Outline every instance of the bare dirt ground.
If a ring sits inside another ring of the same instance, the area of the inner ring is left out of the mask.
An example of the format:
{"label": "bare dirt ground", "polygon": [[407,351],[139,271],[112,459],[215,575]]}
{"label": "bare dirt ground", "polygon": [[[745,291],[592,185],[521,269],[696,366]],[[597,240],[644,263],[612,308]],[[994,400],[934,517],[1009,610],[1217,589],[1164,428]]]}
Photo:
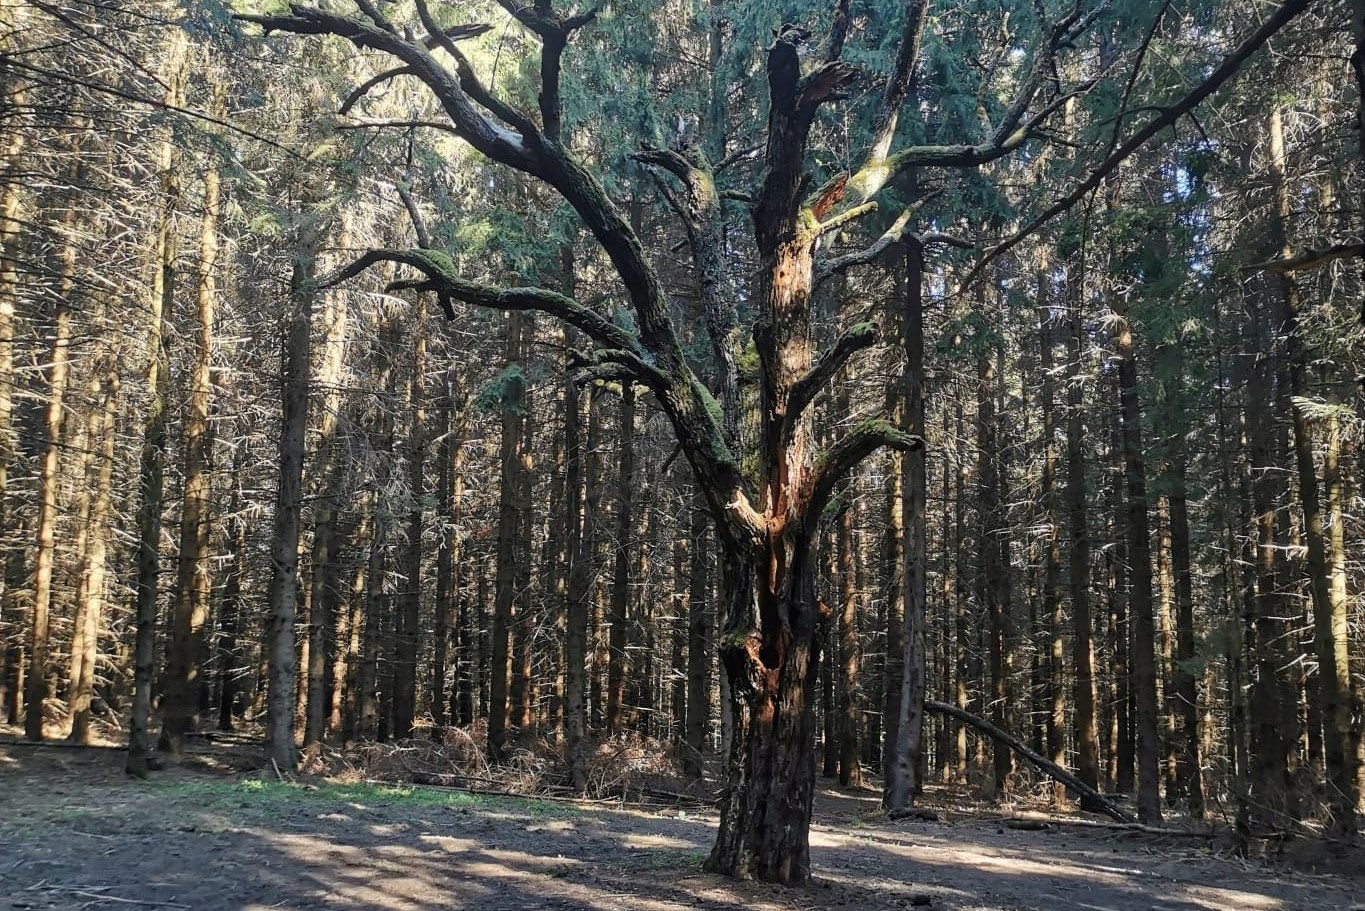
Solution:
{"label": "bare dirt ground", "polygon": [[812,838],[816,886],[779,890],[702,873],[701,866],[714,831],[714,817],[692,810],[638,808],[557,802],[381,785],[291,784],[225,769],[208,758],[140,782],[124,777],[120,751],[0,746],[0,909],[259,911],[270,909],[478,909],[482,911],[626,911],[853,908],[874,911],[913,907],[986,911],[1329,911],[1365,908],[1365,858],[1333,876],[1282,870],[1215,854],[1201,843],[1065,826],[1022,832],[985,819],[889,822],[875,813],[876,796],[822,793]]}

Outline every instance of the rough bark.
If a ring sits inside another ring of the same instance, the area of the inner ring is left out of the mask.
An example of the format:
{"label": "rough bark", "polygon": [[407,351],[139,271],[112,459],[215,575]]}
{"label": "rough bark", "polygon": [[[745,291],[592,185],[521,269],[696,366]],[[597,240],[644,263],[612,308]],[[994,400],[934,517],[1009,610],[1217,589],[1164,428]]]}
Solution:
{"label": "rough bark", "polygon": [[[905,538],[900,550],[901,559],[899,596],[903,626],[898,638],[900,671],[895,681],[887,680],[887,686],[899,684],[894,761],[884,769],[886,784],[883,803],[889,810],[909,807],[923,784],[919,776],[923,736],[926,691],[927,523],[927,485],[926,458],[922,449],[900,454],[901,528]],[[905,362],[900,383],[908,432],[922,438],[925,433],[923,284],[924,251],[917,239],[906,244],[903,294],[904,310],[899,321],[900,340]]]}

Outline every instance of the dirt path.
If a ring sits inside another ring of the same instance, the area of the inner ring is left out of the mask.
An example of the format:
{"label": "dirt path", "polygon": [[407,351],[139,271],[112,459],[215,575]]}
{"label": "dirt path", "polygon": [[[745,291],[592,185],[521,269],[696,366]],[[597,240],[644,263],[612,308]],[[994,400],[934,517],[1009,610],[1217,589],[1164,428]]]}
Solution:
{"label": "dirt path", "polygon": [[679,911],[683,909],[785,911],[816,908],[1083,911],[1330,911],[1365,907],[1365,880],[1280,873],[1187,849],[1159,848],[1100,830],[1021,832],[981,823],[880,822],[865,811],[875,805],[829,797],[812,838],[818,885],[805,889],[768,889],[705,874],[699,870],[713,832],[714,819],[418,789],[333,785],[308,787],[189,769],[164,772],[146,784],[125,779],[119,753],[0,746],[0,909],[259,911],[270,909],[478,909],[482,911]]}

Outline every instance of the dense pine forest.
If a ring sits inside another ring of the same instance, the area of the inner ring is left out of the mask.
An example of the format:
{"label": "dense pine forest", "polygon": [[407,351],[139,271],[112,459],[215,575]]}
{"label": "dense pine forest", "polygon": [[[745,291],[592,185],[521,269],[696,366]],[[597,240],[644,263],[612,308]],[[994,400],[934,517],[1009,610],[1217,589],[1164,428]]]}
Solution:
{"label": "dense pine forest", "polygon": [[812,801],[829,787],[875,795],[895,819],[931,793],[998,806],[1022,802],[1152,831],[1226,831],[1243,851],[1290,838],[1350,851],[1365,811],[1365,10],[1362,0],[663,0],[590,5],[562,0],[0,0],[0,715],[8,741],[114,747],[134,786],[150,787],[206,743],[234,742],[275,782],[386,763],[420,782],[599,799],[688,794],[712,803],[711,872],[793,885],[812,879]]}

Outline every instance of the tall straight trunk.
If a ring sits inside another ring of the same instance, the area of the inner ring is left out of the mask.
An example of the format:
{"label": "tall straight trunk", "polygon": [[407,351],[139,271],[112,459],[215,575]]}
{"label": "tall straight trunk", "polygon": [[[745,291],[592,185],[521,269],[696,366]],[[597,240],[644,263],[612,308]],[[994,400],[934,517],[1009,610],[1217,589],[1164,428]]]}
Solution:
{"label": "tall straight trunk", "polygon": [[[1060,545],[1062,518],[1057,486],[1058,460],[1056,409],[1053,370],[1055,337],[1047,309],[1047,275],[1041,269],[1038,278],[1040,300],[1039,365],[1041,376],[1040,404],[1043,414],[1044,453],[1040,491],[1045,511],[1046,536],[1043,542],[1043,573],[1041,605],[1047,627],[1046,719],[1045,736],[1048,759],[1060,766],[1065,766],[1065,651],[1061,583],[1061,552]],[[1053,803],[1060,804],[1066,795],[1061,783],[1054,783],[1052,790]]]}
{"label": "tall straight trunk", "polygon": [[[219,247],[219,174],[212,166],[204,174],[203,214],[200,227],[196,327],[189,394],[184,419],[184,488],[179,541],[177,592],[172,617],[171,639],[167,652],[162,726],[158,749],[177,761],[183,753],[186,735],[196,726],[205,652],[204,629],[208,616],[211,588],[209,557],[211,495],[210,457],[211,445],[210,406],[212,395],[212,364]],[[267,743],[275,736],[268,723]],[[292,568],[295,558],[291,554],[288,565]]]}
{"label": "tall straight trunk", "polygon": [[454,550],[457,546],[456,531],[452,524],[456,519],[454,480],[454,452],[461,446],[451,438],[454,432],[453,411],[453,376],[448,369],[442,376],[434,432],[437,436],[437,481],[435,499],[438,518],[435,592],[429,693],[433,724],[432,737],[439,742],[444,738],[447,721],[447,675],[449,659],[449,640],[453,614],[455,580],[454,575]]}
{"label": "tall straight trunk", "polygon": [[[1007,633],[1007,606],[1000,582],[1008,570],[1001,560],[1005,524],[1000,489],[1000,458],[996,409],[996,367],[989,351],[984,350],[978,355],[977,374],[977,440],[978,462],[977,480],[980,515],[979,545],[981,556],[979,587],[989,618],[987,631],[992,719],[998,728],[1008,728]],[[997,794],[1006,792],[1013,767],[1009,746],[996,742],[993,755],[994,789]]]}
{"label": "tall straight trunk", "polygon": [[[837,678],[839,749],[838,774],[840,785],[846,787],[861,787],[862,781],[860,750],[862,712],[861,679],[862,662],[858,628],[858,589],[855,571],[856,558],[854,532],[856,492],[851,484],[846,494],[851,499],[844,503],[837,521],[837,576],[839,580],[838,642],[839,674]],[[849,413],[848,402],[844,396],[841,411]]]}
{"label": "tall straight trunk", "polygon": [[228,524],[229,560],[220,600],[217,660],[219,667],[218,705],[219,709],[219,731],[234,731],[240,680],[245,664],[239,651],[242,610],[242,588],[248,568],[248,523],[240,514],[242,507],[239,493],[235,493],[229,511],[233,517]]}
{"label": "tall straight trunk", "polygon": [[89,516],[88,539],[82,562],[69,685],[69,710],[72,723],[70,741],[83,744],[89,743],[89,727],[99,646],[99,635],[103,620],[112,500],[113,470],[116,458],[116,429],[121,384],[116,358],[110,358],[101,381],[101,408],[96,412],[100,417],[95,433],[91,435],[89,445],[98,452],[98,466],[93,479],[93,501]]}
{"label": "tall straight trunk", "polygon": [[626,652],[631,578],[631,554],[637,544],[634,540],[635,457],[634,453],[635,395],[633,387],[628,383],[623,386],[620,398],[618,476],[614,573],[611,593],[606,702],[606,729],[609,734],[619,733],[623,723],[623,699],[628,657]]}
{"label": "tall straight trunk", "polygon": [[[159,568],[159,552],[163,506],[169,367],[166,345],[174,298],[177,252],[173,219],[179,195],[177,150],[169,138],[161,143],[158,161],[160,209],[157,214],[148,319],[146,383],[149,400],[144,418],[139,463],[135,595],[134,695],[129,724],[127,772],[143,778],[154,765],[149,734],[155,655]],[[173,30],[167,57],[165,98],[169,106],[182,103],[186,39],[184,32]]]}
{"label": "tall straight trunk", "polygon": [[1100,784],[1099,736],[1096,714],[1097,695],[1095,678],[1094,631],[1091,596],[1091,546],[1088,511],[1085,448],[1086,433],[1081,372],[1085,349],[1079,289],[1067,289],[1067,355],[1064,375],[1067,401],[1066,428],[1066,479],[1064,495],[1066,501],[1069,538],[1069,589],[1072,619],[1072,640],[1074,735],[1077,753],[1076,773],[1083,783],[1097,790]]}
{"label": "tall straight trunk", "polygon": [[[1324,475],[1327,497],[1328,542],[1331,577],[1329,589],[1330,617],[1330,639],[1336,655],[1335,668],[1339,689],[1349,701],[1350,714],[1357,718],[1365,717],[1365,706],[1351,676],[1349,627],[1350,601],[1348,590],[1347,548],[1346,539],[1346,487],[1341,468],[1342,432],[1339,417],[1332,411],[1325,429]],[[1334,785],[1342,790],[1348,799],[1354,800],[1358,813],[1365,812],[1365,739],[1362,735],[1361,725],[1358,721],[1349,729],[1341,778],[1333,779]]]}
{"label": "tall straight trunk", "polygon": [[519,500],[522,489],[524,412],[526,408],[526,383],[522,369],[523,352],[521,343],[525,316],[514,310],[507,320],[505,351],[506,365],[501,400],[500,482],[494,604],[490,646],[491,662],[488,704],[488,747],[491,758],[498,762],[505,756],[509,708],[508,701],[511,667],[510,637],[518,572],[516,562],[519,558],[523,512],[527,505]]}
{"label": "tall straight trunk", "polygon": [[[31,616],[28,687],[25,697],[25,734],[29,740],[43,741],[46,702],[51,695],[50,640],[50,611],[56,552],[55,534],[57,521],[59,472],[64,421],[64,402],[69,378],[72,311],[77,253],[75,232],[79,210],[71,199],[58,229],[64,240],[58,268],[58,278],[50,326],[46,328],[50,342],[48,363],[44,370],[47,392],[44,425],[43,455],[38,482],[37,542],[34,563],[34,595]],[[77,163],[72,176],[77,187],[84,181],[85,168]],[[72,152],[80,161],[80,149],[77,143]]]}
{"label": "tall straight trunk", "polygon": [[[686,662],[688,631],[687,590],[689,551],[694,546],[689,538],[679,533],[680,528],[672,528],[674,540],[669,602],[670,618],[667,628],[670,645],[670,659],[666,675],[669,685],[667,736],[676,753],[686,760],[687,752],[687,669]],[[688,504],[691,492],[685,477],[679,471],[676,503]]]}
{"label": "tall straight trunk", "polygon": [[[19,282],[19,245],[22,234],[22,211],[27,188],[22,180],[7,180],[0,198],[0,529],[10,530],[14,514],[9,487],[9,474],[15,451],[14,425],[15,355],[15,313]],[[20,683],[24,661],[23,646],[0,635],[0,717],[17,724],[23,700]],[[11,553],[12,541],[5,540],[0,552],[5,572],[0,577],[0,627],[12,617],[17,619],[21,613],[18,603],[18,586],[10,584],[9,566],[17,561]],[[27,133],[7,110],[5,121],[14,125],[6,140],[4,159],[12,169],[22,167]],[[7,107],[17,111],[26,103],[27,93],[21,86],[10,89]]]}
{"label": "tall straight trunk", "polygon": [[[581,442],[584,400],[574,379],[570,377],[565,380],[563,403],[565,470],[563,521],[567,523],[565,544],[568,561],[566,599],[565,648],[564,734],[572,788],[581,794],[587,787],[587,673],[588,639],[594,544],[590,539],[591,516],[585,514],[592,478],[585,473],[585,448],[590,450],[593,440],[586,446]],[[566,294],[572,294],[572,253],[570,247],[565,254]],[[571,347],[575,337],[566,329],[565,336],[566,347]]]}
{"label": "tall straight trunk", "polygon": [[1197,643],[1194,614],[1194,600],[1190,524],[1186,483],[1187,469],[1184,439],[1176,442],[1177,448],[1170,470],[1170,526],[1176,602],[1176,663],[1172,682],[1180,721],[1178,788],[1185,798],[1189,814],[1197,819],[1204,816],[1203,761],[1200,733],[1200,702],[1199,679],[1195,668]]}
{"label": "tall straight trunk", "polygon": [[[1313,432],[1301,401],[1309,393],[1306,372],[1310,354],[1306,351],[1300,328],[1300,292],[1292,275],[1284,274],[1274,278],[1279,301],[1277,338],[1284,339],[1288,392],[1291,397],[1292,439],[1307,557],[1306,566],[1312,608],[1315,648],[1319,669],[1317,680],[1322,717],[1323,751],[1326,760],[1332,833],[1353,836],[1356,830],[1357,788],[1354,751],[1351,747],[1351,685],[1344,590],[1334,597],[1334,581],[1314,452]],[[1292,214],[1291,191],[1288,182],[1282,111],[1278,106],[1271,113],[1269,137],[1271,175],[1275,201],[1272,211],[1270,234],[1282,258],[1294,255],[1287,234],[1287,223]]]}
{"label": "tall straight trunk", "polygon": [[[966,494],[971,462],[964,450],[967,437],[963,403],[960,391],[953,398],[953,437],[957,454],[954,471],[952,499],[953,506],[954,572],[958,593],[954,621],[955,705],[966,712],[973,709],[971,686],[976,677],[975,666],[977,659],[971,647],[971,631],[974,625],[969,583],[972,578],[970,555],[972,551],[967,522]],[[971,758],[966,725],[958,725],[954,738],[954,779],[965,784],[969,774]]]}
{"label": "tall straight trunk", "polygon": [[1164,792],[1167,803],[1174,804],[1185,796],[1179,791],[1178,768],[1178,734],[1179,714],[1173,684],[1175,657],[1175,591],[1170,522],[1169,498],[1163,494],[1157,497],[1156,520],[1156,551],[1155,555],[1157,608],[1158,667],[1159,698],[1163,752],[1161,761]]}
{"label": "tall straight trunk", "polygon": [[701,778],[711,723],[712,614],[709,586],[709,519],[702,497],[698,496],[691,509],[689,547],[687,627],[688,631],[687,658],[686,736],[688,746],[684,766],[689,776]]}
{"label": "tall straight trunk", "polygon": [[[887,681],[887,687],[898,685],[893,761],[883,769],[886,782],[883,803],[888,810],[908,807],[923,784],[920,776],[926,691],[927,561],[927,476],[925,451],[921,449],[898,454],[901,498],[899,524],[903,538],[899,548],[901,585],[895,595],[903,625],[897,637],[899,673]],[[898,325],[905,362],[900,387],[907,432],[923,438],[926,432],[924,383],[923,246],[913,238],[906,244],[903,295],[904,307]],[[894,646],[888,637],[888,656]]]}
{"label": "tall straight trunk", "polygon": [[399,595],[395,623],[393,710],[393,737],[400,740],[412,738],[417,705],[417,665],[421,635],[421,610],[426,452],[428,448],[425,401],[426,341],[425,308],[418,310],[407,396],[409,413],[407,456],[409,502],[403,563],[405,581]]}
{"label": "tall straight trunk", "polygon": [[1145,458],[1143,446],[1136,357],[1132,328],[1125,306],[1115,327],[1114,338],[1118,364],[1122,443],[1126,500],[1125,504],[1128,559],[1131,573],[1129,612],[1131,623],[1132,685],[1136,710],[1138,785],[1137,805],[1139,817],[1143,822],[1153,823],[1161,820],[1159,761],[1160,751],[1157,702],[1153,584]]}
{"label": "tall straight trunk", "polygon": [[[305,748],[321,742],[328,728],[341,727],[341,692],[348,677],[348,664],[352,651],[342,647],[342,625],[353,638],[358,632],[350,622],[342,623],[340,570],[337,566],[338,515],[342,510],[345,471],[338,452],[341,444],[336,440],[337,417],[342,407],[341,382],[349,331],[348,305],[343,295],[329,295],[324,318],[326,322],[324,346],[314,387],[321,390],[324,398],[319,412],[317,450],[319,455],[315,473],[320,487],[314,509],[313,543],[311,553],[310,604],[319,608],[310,610],[308,628],[307,704],[304,738]],[[352,599],[352,608],[364,603]]]}
{"label": "tall straight trunk", "polygon": [[[310,386],[311,338],[315,258],[320,239],[311,227],[300,233],[291,279],[290,312],[283,330],[281,393],[282,410],[278,448],[279,468],[271,549],[271,573],[267,595],[267,629],[268,681],[265,754],[268,761],[290,770],[299,762],[295,736],[296,673],[295,628],[298,591],[298,566],[303,489],[302,482]],[[321,615],[322,605],[314,600],[309,614]],[[323,568],[314,566],[315,574]]]}
{"label": "tall straight trunk", "polygon": [[[1107,566],[1109,648],[1113,658],[1109,704],[1110,708],[1109,738],[1110,776],[1116,790],[1131,795],[1135,786],[1136,747],[1133,720],[1132,638],[1129,607],[1129,556],[1127,534],[1122,410],[1114,407],[1112,413],[1108,458],[1111,476],[1106,492],[1111,544],[1105,551]],[[1115,399],[1120,394],[1116,377],[1113,384]]]}

